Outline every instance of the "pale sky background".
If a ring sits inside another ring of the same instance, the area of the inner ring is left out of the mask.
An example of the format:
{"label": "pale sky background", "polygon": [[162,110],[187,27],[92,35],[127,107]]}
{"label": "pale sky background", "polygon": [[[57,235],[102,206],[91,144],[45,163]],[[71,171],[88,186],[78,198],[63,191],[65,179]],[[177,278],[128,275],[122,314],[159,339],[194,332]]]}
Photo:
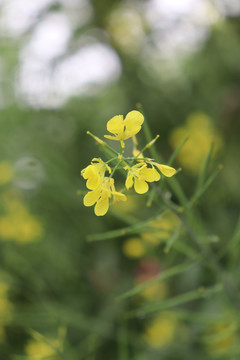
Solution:
{"label": "pale sky background", "polygon": [[[62,106],[72,95],[94,95],[105,86],[117,80],[121,74],[121,63],[116,52],[109,45],[90,32],[82,35],[81,43],[77,50],[66,57],[65,55],[68,48],[72,33],[76,25],[84,25],[91,19],[92,11],[90,3],[86,0],[58,0],[63,7],[63,11],[53,12],[47,12],[42,16],[43,12],[54,0],[0,0],[0,35],[9,38],[18,38],[27,32],[36,23],[25,39],[19,56],[19,66],[16,76],[16,95],[31,106],[48,108]],[[240,0],[150,0],[144,3],[144,8],[135,8],[126,3],[126,8],[121,10],[121,15],[124,20],[134,24],[130,38],[121,40],[121,34],[115,20],[119,18],[118,14],[109,22],[120,45],[131,51],[137,51],[147,59],[150,50],[152,56],[149,65],[154,68],[160,59],[165,60],[172,66],[171,73],[178,67],[176,63],[186,53],[193,51],[198,48],[208,35],[208,28],[218,21],[227,13],[233,14],[240,13]],[[153,49],[149,49],[149,45],[142,43],[143,26],[139,12],[143,13],[152,31]],[[138,44],[136,49],[130,44],[132,35],[132,44]],[[60,60],[56,61],[60,55]]]}

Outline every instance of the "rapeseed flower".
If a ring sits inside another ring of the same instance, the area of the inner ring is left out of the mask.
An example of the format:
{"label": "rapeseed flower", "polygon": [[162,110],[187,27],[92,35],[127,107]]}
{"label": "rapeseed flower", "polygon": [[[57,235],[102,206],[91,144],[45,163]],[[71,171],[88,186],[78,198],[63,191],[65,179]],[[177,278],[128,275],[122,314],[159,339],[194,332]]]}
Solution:
{"label": "rapeseed flower", "polygon": [[102,216],[106,214],[109,208],[109,200],[112,196],[114,200],[115,201],[119,200],[123,201],[126,201],[127,199],[125,195],[121,193],[116,191],[114,184],[114,178],[104,177],[101,183],[98,187],[91,191],[86,194],[83,201],[85,206],[93,206],[95,203],[94,211],[97,216]]}
{"label": "rapeseed flower", "polygon": [[105,171],[108,170],[109,173],[111,173],[111,169],[105,162],[98,158],[94,158],[91,163],[90,165],[89,165],[81,171],[81,174],[86,181],[87,179],[86,185],[89,190],[93,190],[97,188],[101,183],[101,182],[105,175]]}
{"label": "rapeseed flower", "polygon": [[31,360],[34,359],[43,359],[47,358],[55,360],[59,359],[60,358],[57,356],[57,352],[58,354],[60,348],[60,344],[58,340],[56,339],[47,339],[47,342],[43,341],[32,339],[27,344],[25,348],[25,352],[27,356],[27,358]]}
{"label": "rapeseed flower", "polygon": [[21,201],[9,198],[11,199],[5,198],[6,204],[6,214],[0,217],[0,236],[2,240],[13,240],[20,243],[26,243],[34,241],[40,238],[43,233],[43,228],[40,222],[35,216],[31,214]]}
{"label": "rapeseed flower", "polygon": [[176,333],[178,322],[174,314],[170,312],[163,312],[156,317],[151,320],[147,326],[144,333],[143,338],[148,345],[153,348],[158,348],[166,346],[170,344],[174,340]]}
{"label": "rapeseed flower", "polygon": [[[88,166],[81,171],[81,174],[86,181],[86,187],[90,190],[85,196],[83,202],[85,206],[91,206],[95,204],[94,211],[97,216],[101,216],[105,215],[109,208],[109,200],[113,197],[114,200],[119,200],[126,201],[126,196],[120,193],[115,190],[113,176],[116,170],[127,170],[127,176],[125,182],[127,190],[134,186],[136,193],[141,194],[146,193],[149,189],[148,183],[160,180],[161,173],[168,177],[172,176],[176,173],[175,169],[167,165],[159,164],[152,159],[144,158],[143,152],[155,143],[159,135],[158,135],[143,148],[141,153],[137,149],[137,140],[135,136],[141,129],[144,119],[143,115],[139,111],[133,110],[127,114],[125,118],[121,115],[114,116],[107,123],[107,130],[113,135],[105,135],[106,138],[120,142],[120,153],[88,131],[87,133],[96,140],[98,144],[102,146],[104,151],[108,156],[112,154],[112,157],[106,162],[98,158],[94,158]],[[133,157],[124,157],[123,153],[124,144],[124,140],[132,138],[134,146],[134,152]],[[115,161],[115,167],[111,169],[109,163]],[[108,178],[105,174],[106,170],[110,174]]]}
{"label": "rapeseed flower", "polygon": [[147,182],[152,182],[157,181],[160,179],[160,175],[154,167],[148,168],[146,163],[142,164],[143,163],[139,163],[131,167],[126,165],[125,169],[128,170],[127,179],[126,177],[125,185],[128,191],[134,184],[134,188],[137,194],[143,194],[147,192],[149,188],[149,186]]}
{"label": "rapeseed flower", "polygon": [[[159,164],[150,160],[146,162],[142,161],[135,165],[131,167],[126,165],[125,169],[128,170],[128,174],[125,183],[126,188],[129,189],[134,185],[135,191],[139,194],[143,194],[147,192],[149,188],[148,182],[160,181],[160,176],[159,172],[155,168],[155,167],[162,173],[166,176],[169,177],[173,176],[176,172],[176,170],[170,166]],[[147,163],[151,165],[151,167],[147,167]]]}
{"label": "rapeseed flower", "polygon": [[[141,259],[138,265],[136,270],[135,281],[136,285],[142,284],[153,279],[161,273],[161,267],[159,263],[153,258],[143,258],[145,259]],[[142,299],[148,301],[161,300],[165,298],[167,294],[167,288],[164,282],[158,282],[156,283],[151,285],[147,287],[139,293]]]}
{"label": "rapeseed flower", "polygon": [[6,161],[2,161],[4,162],[0,162],[0,185],[4,185],[12,180],[14,172],[12,166]]}
{"label": "rapeseed flower", "polygon": [[121,142],[121,146],[124,147],[124,143],[123,141],[134,136],[135,135],[141,130],[141,127],[144,121],[144,118],[142,114],[138,111],[133,111],[129,112],[125,118],[124,120],[123,115],[119,115],[115,116],[108,121],[107,126],[107,130],[114,135],[105,135],[106,138],[113,140],[119,141]]}
{"label": "rapeseed flower", "polygon": [[216,323],[211,325],[206,329],[204,334],[203,341],[205,344],[206,350],[213,355],[218,355],[230,352],[237,346],[238,342],[237,327],[237,323],[232,316],[227,320],[219,321]]}
{"label": "rapeseed flower", "polygon": [[123,252],[127,257],[135,259],[140,258],[146,253],[146,247],[144,243],[140,238],[134,237],[132,238],[128,238],[130,239],[126,240],[123,246]]}
{"label": "rapeseed flower", "polygon": [[178,160],[181,165],[195,175],[198,174],[201,168],[208,153],[212,142],[214,143],[214,154],[218,151],[223,148],[224,143],[223,138],[218,129],[216,129],[212,120],[210,117],[203,113],[191,113],[187,119],[185,124],[181,126],[174,129],[170,135],[170,139],[169,140],[171,145],[175,150],[183,140],[183,139],[189,136],[189,140],[184,144],[177,157]]}

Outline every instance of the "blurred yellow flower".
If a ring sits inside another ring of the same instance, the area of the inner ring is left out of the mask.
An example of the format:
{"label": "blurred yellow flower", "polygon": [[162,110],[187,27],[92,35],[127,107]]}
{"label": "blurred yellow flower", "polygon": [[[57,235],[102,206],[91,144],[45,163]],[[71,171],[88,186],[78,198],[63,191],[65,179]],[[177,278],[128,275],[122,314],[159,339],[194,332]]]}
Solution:
{"label": "blurred yellow flower", "polygon": [[127,202],[121,202],[113,204],[113,209],[117,212],[121,211],[122,212],[127,213],[125,214],[130,215],[135,212],[139,209],[139,206],[143,206],[144,202],[143,204],[142,199],[136,196],[129,196]]}
{"label": "blurred yellow flower", "polygon": [[144,121],[144,117],[143,116],[139,111],[133,110],[127,114],[125,119],[123,119],[123,115],[119,115],[115,116],[108,121],[107,124],[107,130],[115,136],[109,135],[105,135],[105,137],[112,140],[116,140],[121,142],[122,146],[123,147],[124,147],[124,143],[123,141],[134,136],[135,135],[141,130],[141,127]]}
{"label": "blurred yellow flower", "polygon": [[174,339],[176,333],[178,322],[174,314],[169,312],[163,312],[156,317],[150,320],[147,326],[143,335],[144,340],[150,347],[157,348],[163,347],[169,345]]}
{"label": "blurred yellow flower", "polygon": [[[13,308],[13,306],[9,299],[8,298],[9,284],[2,280],[0,280],[0,328],[5,325],[11,320],[11,316]],[[2,332],[4,336],[4,330],[0,331]]]}
{"label": "blurred yellow flower", "polygon": [[[141,259],[138,265],[136,270],[135,281],[136,285],[142,284],[150,280],[151,280],[157,276],[161,273],[161,268],[158,262],[156,259],[149,257],[151,258],[145,258]],[[162,282],[158,282],[158,283],[152,285],[141,291],[139,294],[141,298],[148,301],[159,300],[164,299],[167,295],[167,289],[166,285]]]}
{"label": "blurred yellow flower", "polygon": [[141,14],[137,12],[136,7],[129,6],[129,3],[124,3],[119,6],[114,10],[110,12],[109,18],[107,22],[107,29],[114,42],[124,51],[128,53],[133,53],[139,50],[144,36],[143,24]]}
{"label": "blurred yellow flower", "polygon": [[205,345],[207,351],[212,354],[218,354],[227,353],[236,346],[239,344],[237,330],[237,321],[231,318],[229,321],[222,321],[214,324],[210,326],[206,329],[203,337],[203,341]]}
{"label": "blurred yellow flower", "polygon": [[43,232],[43,228],[41,224],[37,218],[29,213],[27,209],[21,204],[16,201],[13,209],[6,215],[0,217],[0,237],[4,240],[13,240],[21,243],[25,243],[33,241],[37,239],[41,236]]}
{"label": "blurred yellow flower", "polygon": [[56,360],[60,358],[57,355],[57,351],[60,347],[59,341],[55,339],[50,339],[46,341],[46,342],[38,340],[30,340],[27,344],[25,348],[25,352],[26,354],[29,358],[29,360],[40,359],[51,357],[52,360]]}
{"label": "blurred yellow flower", "polygon": [[2,161],[4,162],[0,162],[0,185],[3,185],[9,182],[10,182],[13,177],[14,172],[12,166],[6,161]]}
{"label": "blurred yellow flower", "polygon": [[170,210],[166,210],[166,211],[155,219],[156,220],[151,221],[150,225],[154,230],[153,232],[149,232],[151,231],[141,233],[141,237],[147,242],[156,245],[160,243],[160,242],[168,239],[173,233],[177,227],[179,225],[180,221],[176,214],[175,214]]}
{"label": "blurred yellow flower", "polygon": [[159,283],[157,283],[150,286],[145,289],[140,293],[141,297],[148,301],[161,300],[167,297],[167,293],[168,293],[165,283],[161,282]]}
{"label": "blurred yellow flower", "polygon": [[143,256],[146,252],[146,248],[142,240],[138,238],[134,237],[135,238],[130,238],[124,242],[123,247],[123,252],[127,257],[132,258],[139,258]]}
{"label": "blurred yellow flower", "polygon": [[86,194],[83,200],[85,206],[91,206],[95,204],[94,211],[97,216],[102,216],[106,214],[109,208],[109,200],[112,196],[114,200],[115,201],[119,200],[124,201],[128,200],[127,199],[125,195],[115,190],[114,182],[114,178],[104,177],[101,184],[94,190],[91,191]]}
{"label": "blurred yellow flower", "polygon": [[171,132],[170,139],[170,144],[175,150],[179,144],[189,135],[189,139],[180,151],[178,155],[178,160],[181,165],[185,168],[192,172],[193,174],[197,174],[201,168],[206,157],[209,151],[211,143],[214,142],[214,150],[215,152],[222,148],[224,143],[222,137],[215,127],[211,118],[203,113],[193,113],[188,117],[185,125],[178,127]]}

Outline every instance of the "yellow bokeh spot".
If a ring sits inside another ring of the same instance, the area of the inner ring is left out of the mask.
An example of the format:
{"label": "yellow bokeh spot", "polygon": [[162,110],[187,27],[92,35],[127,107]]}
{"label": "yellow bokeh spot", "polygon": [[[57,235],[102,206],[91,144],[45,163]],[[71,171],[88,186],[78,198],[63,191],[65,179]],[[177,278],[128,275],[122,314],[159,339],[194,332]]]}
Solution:
{"label": "yellow bokeh spot", "polygon": [[151,244],[156,245],[162,242],[162,241],[166,241],[173,233],[178,226],[180,222],[179,218],[172,211],[168,210],[166,210],[166,211],[155,219],[156,220],[151,221],[150,225],[153,229],[155,231],[149,232],[151,231],[141,233],[141,237],[147,242]]}
{"label": "yellow bokeh spot", "polygon": [[156,317],[157,318],[152,319],[147,326],[143,335],[144,340],[150,347],[157,348],[163,347],[169,345],[174,339],[176,331],[177,325],[177,320],[173,313],[164,312]]}
{"label": "yellow bokeh spot", "polygon": [[143,25],[142,20],[139,13],[133,8],[129,6],[123,5],[111,12],[107,25],[107,29],[114,42],[123,50],[128,53],[134,53],[140,49],[140,45],[142,40],[144,36]]}
{"label": "yellow bokeh spot", "polygon": [[180,151],[177,158],[182,167],[187,169],[194,174],[198,174],[200,170],[209,151],[212,141],[214,144],[214,151],[216,152],[222,148],[224,144],[223,139],[219,132],[215,127],[210,117],[203,113],[192,113],[187,119],[185,125],[178,127],[174,129],[170,136],[170,144],[175,150],[188,135],[189,139],[188,140]]}
{"label": "yellow bokeh spot", "polygon": [[134,258],[139,258],[143,256],[146,252],[146,249],[144,244],[142,240],[138,238],[131,238],[126,241],[125,242],[123,246],[123,252],[127,257]]}
{"label": "yellow bokeh spot", "polygon": [[167,289],[166,285],[162,282],[151,285],[150,287],[149,287],[143,290],[140,294],[144,299],[148,301],[159,300],[166,298],[167,294]]}
{"label": "yellow bokeh spot", "polygon": [[32,340],[29,341],[25,348],[25,352],[29,359],[40,359],[51,356],[51,359],[58,359],[58,357],[53,355],[56,355],[57,349],[59,348],[59,344],[58,340],[52,339],[46,342],[46,343],[42,341]]}
{"label": "yellow bokeh spot", "polygon": [[230,351],[235,346],[238,344],[237,329],[237,323],[233,320],[228,320],[230,321],[220,322],[210,326],[206,330],[203,339],[206,349],[209,353],[216,354],[226,353]]}
{"label": "yellow bokeh spot", "polygon": [[8,298],[9,285],[4,281],[1,280],[0,283],[0,312],[1,326],[6,324],[10,321],[12,316],[11,316],[13,308],[13,306],[9,299]]}
{"label": "yellow bokeh spot", "polygon": [[24,206],[18,193],[12,192],[11,191],[5,193],[3,197],[3,203],[5,208],[6,214],[0,217],[0,238],[3,240],[13,240],[21,243],[25,243],[33,241],[41,237],[43,233],[43,229],[42,225],[38,219],[33,215],[31,215],[27,208]]}
{"label": "yellow bokeh spot", "polygon": [[3,185],[11,181],[13,177],[13,169],[11,165],[8,162],[4,161],[2,162],[0,162],[0,185]]}

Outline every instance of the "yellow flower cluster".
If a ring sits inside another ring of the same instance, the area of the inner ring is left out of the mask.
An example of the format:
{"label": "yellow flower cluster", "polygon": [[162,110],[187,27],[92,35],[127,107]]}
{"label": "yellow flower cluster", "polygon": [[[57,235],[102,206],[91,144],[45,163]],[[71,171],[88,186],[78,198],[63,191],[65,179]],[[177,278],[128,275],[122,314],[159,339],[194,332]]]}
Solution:
{"label": "yellow flower cluster", "polygon": [[177,148],[183,139],[189,136],[189,139],[179,153],[177,158],[178,158],[179,163],[195,175],[198,174],[209,151],[212,141],[214,144],[214,152],[218,151],[223,147],[224,143],[222,136],[219,132],[214,126],[212,119],[204,113],[191,113],[187,119],[185,124],[181,126],[174,129],[170,136],[170,143],[173,149]]}
{"label": "yellow flower cluster", "polygon": [[205,331],[202,340],[205,345],[206,350],[212,355],[222,355],[231,352],[238,344],[238,333],[237,335],[238,328],[236,320],[231,314],[227,319],[220,321],[208,326]]}
{"label": "yellow flower cluster", "polygon": [[151,320],[147,326],[143,335],[143,338],[147,345],[153,348],[159,348],[167,346],[174,341],[178,324],[178,321],[174,314],[170,312],[163,312]]}
{"label": "yellow flower cluster", "polygon": [[17,194],[9,192],[4,194],[3,202],[5,206],[5,214],[0,217],[0,238],[3,240],[12,240],[21,243],[26,243],[34,241],[41,237],[43,231],[43,227],[39,221],[34,215],[30,214],[28,210],[24,205]]}
{"label": "yellow flower cluster", "polygon": [[48,358],[54,360],[56,360],[60,358],[56,355],[59,349],[59,341],[56,339],[46,339],[46,341],[43,341],[32,339],[27,344],[25,348],[25,352],[29,360],[38,359],[40,360],[44,358]]}
{"label": "yellow flower cluster", "polygon": [[0,185],[4,185],[11,181],[13,177],[13,173],[14,173],[13,169],[9,162],[5,161],[1,161],[3,162],[0,162]]}
{"label": "yellow flower cluster", "polygon": [[[134,137],[141,129],[144,119],[143,115],[138,111],[135,110],[128,113],[125,118],[121,115],[114,116],[107,123],[107,130],[113,135],[104,135],[108,139],[120,142],[120,152],[119,154],[104,142],[98,138],[91,134],[101,146],[107,146],[111,152],[118,157],[113,158],[106,162],[98,158],[94,158],[90,164],[80,172],[86,182],[86,187],[90,190],[85,196],[83,201],[85,206],[91,206],[95,205],[94,211],[97,216],[102,216],[106,214],[109,208],[109,203],[112,198],[114,202],[118,200],[125,201],[127,200],[126,194],[116,191],[114,183],[113,175],[117,169],[122,169],[128,172],[125,182],[125,186],[127,190],[133,187],[137,194],[145,194],[149,189],[148,183],[154,182],[160,180],[160,172],[167,177],[173,176],[177,171],[170,166],[159,164],[148,158],[144,158],[142,152],[138,151],[134,148],[134,158],[126,158],[123,156],[125,145],[124,141],[130,138],[134,141]],[[118,162],[113,171],[108,164],[112,161]],[[110,176],[105,176],[107,171]]]}
{"label": "yellow flower cluster", "polygon": [[3,274],[1,272],[0,277],[0,325],[0,342],[4,341],[4,337],[5,333],[4,330],[4,326],[8,324],[9,323],[11,319],[11,315],[13,310],[13,306],[8,297],[9,285],[5,280],[1,279],[1,278]]}

